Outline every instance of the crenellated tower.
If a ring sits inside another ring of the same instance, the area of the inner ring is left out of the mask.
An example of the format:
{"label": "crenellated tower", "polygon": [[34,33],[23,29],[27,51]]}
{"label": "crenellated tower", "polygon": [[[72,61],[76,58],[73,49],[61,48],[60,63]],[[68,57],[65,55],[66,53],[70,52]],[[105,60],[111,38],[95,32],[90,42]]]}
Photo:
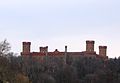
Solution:
{"label": "crenellated tower", "polygon": [[40,47],[40,52],[43,53],[47,53],[48,51],[48,46],[44,47]]}
{"label": "crenellated tower", "polygon": [[99,55],[103,57],[106,57],[107,55],[106,56],[107,52],[107,46],[99,46]]}
{"label": "crenellated tower", "polygon": [[24,42],[22,43],[23,45],[22,55],[29,55],[30,53],[31,42]]}
{"label": "crenellated tower", "polygon": [[96,43],[92,40],[87,40],[86,43],[86,52],[89,53],[94,53],[94,43]]}

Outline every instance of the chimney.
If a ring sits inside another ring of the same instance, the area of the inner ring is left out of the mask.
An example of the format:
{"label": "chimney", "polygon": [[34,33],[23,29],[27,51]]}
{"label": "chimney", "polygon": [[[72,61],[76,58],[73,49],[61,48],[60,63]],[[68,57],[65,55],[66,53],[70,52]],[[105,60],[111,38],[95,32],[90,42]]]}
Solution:
{"label": "chimney", "polygon": [[65,65],[67,62],[66,63],[67,57],[67,46],[65,46],[65,52],[64,61]]}
{"label": "chimney", "polygon": [[67,53],[67,46],[65,46],[65,53]]}
{"label": "chimney", "polygon": [[94,51],[94,43],[96,43],[92,40],[87,40],[86,43],[86,52],[93,53]]}
{"label": "chimney", "polygon": [[22,53],[26,53],[24,54],[30,53],[30,50],[31,42],[23,42],[23,49]]}
{"label": "chimney", "polygon": [[107,51],[107,46],[99,46],[99,55],[102,56],[108,56],[106,55]]}

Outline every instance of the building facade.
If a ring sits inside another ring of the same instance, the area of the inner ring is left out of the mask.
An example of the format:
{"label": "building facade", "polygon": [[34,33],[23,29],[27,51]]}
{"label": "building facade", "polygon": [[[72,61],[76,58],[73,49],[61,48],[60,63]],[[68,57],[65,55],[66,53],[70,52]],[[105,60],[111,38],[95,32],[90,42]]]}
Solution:
{"label": "building facade", "polygon": [[31,52],[31,42],[23,42],[22,45],[23,43],[22,49],[21,56],[26,57],[30,56],[39,58],[41,60],[46,56],[50,56],[55,57],[64,58],[65,63],[66,61],[67,56],[69,56],[73,58],[76,58],[82,56],[92,57],[96,57],[106,59],[108,58],[107,53],[107,46],[99,46],[99,54],[96,53],[94,49],[94,47],[95,41],[91,40],[87,40],[86,43],[86,51],[76,52],[68,52],[67,50],[67,46],[65,46],[65,51],[63,52],[58,51],[58,49],[55,49],[55,51],[51,52],[48,51],[48,46],[44,47],[40,47],[39,50],[41,51],[37,52]]}

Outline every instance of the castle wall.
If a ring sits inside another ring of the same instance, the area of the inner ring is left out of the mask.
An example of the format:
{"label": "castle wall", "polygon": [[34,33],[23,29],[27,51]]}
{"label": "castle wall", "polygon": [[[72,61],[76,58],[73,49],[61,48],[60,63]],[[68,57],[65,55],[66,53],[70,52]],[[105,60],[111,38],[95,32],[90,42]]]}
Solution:
{"label": "castle wall", "polygon": [[86,43],[86,51],[80,52],[67,52],[67,46],[65,46],[65,51],[63,52],[58,51],[57,48],[55,51],[51,52],[48,51],[48,46],[44,47],[40,47],[39,50],[40,48],[40,52],[31,52],[30,50],[31,42],[23,42],[23,51],[21,53],[22,56],[32,56],[36,57],[39,56],[39,58],[42,57],[41,60],[45,57],[43,56],[52,56],[57,57],[64,58],[64,62],[66,62],[67,55],[68,56],[69,56],[73,58],[76,58],[80,56],[96,57],[107,57],[107,51],[106,53],[107,49],[107,46],[99,46],[99,54],[96,54],[95,50],[94,52],[94,45],[95,41],[91,40],[87,40]]}

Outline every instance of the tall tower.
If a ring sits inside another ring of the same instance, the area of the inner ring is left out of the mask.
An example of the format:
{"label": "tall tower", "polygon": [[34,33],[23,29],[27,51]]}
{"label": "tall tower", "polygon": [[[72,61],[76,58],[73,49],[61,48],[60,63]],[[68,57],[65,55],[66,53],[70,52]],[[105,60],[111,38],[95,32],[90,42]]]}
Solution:
{"label": "tall tower", "polygon": [[92,40],[87,40],[86,43],[86,52],[91,53],[95,52],[94,51],[94,43],[96,43]]}
{"label": "tall tower", "polygon": [[30,54],[30,50],[31,42],[23,42],[23,48],[22,55],[26,55]]}
{"label": "tall tower", "polygon": [[107,46],[99,46],[99,55],[104,57],[108,56],[106,55],[107,53]]}

